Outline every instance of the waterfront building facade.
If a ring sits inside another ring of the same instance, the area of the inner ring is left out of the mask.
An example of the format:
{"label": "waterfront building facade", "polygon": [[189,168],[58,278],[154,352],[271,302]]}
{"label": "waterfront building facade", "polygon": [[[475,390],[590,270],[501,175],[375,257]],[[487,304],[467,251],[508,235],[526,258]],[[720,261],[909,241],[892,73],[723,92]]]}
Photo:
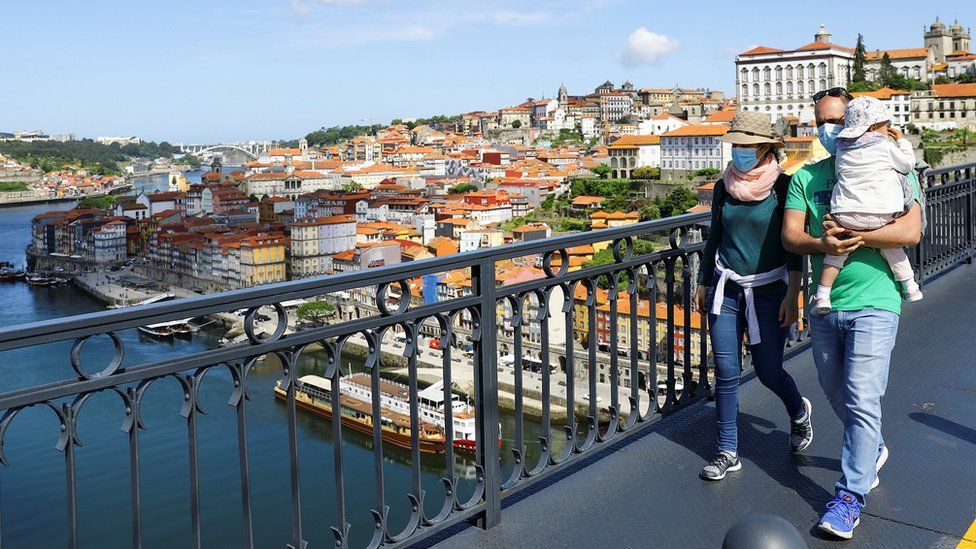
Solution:
{"label": "waterfront building facade", "polygon": [[688,125],[661,136],[661,179],[682,179],[698,170],[709,168],[723,170],[731,159],[731,145],[717,139],[729,131],[729,127],[724,125]]}

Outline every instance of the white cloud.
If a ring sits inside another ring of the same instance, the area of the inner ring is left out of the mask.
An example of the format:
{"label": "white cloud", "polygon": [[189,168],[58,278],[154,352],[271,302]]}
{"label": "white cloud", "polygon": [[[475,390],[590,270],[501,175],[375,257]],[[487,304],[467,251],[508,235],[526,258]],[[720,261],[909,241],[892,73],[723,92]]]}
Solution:
{"label": "white cloud", "polygon": [[644,27],[640,27],[629,35],[625,48],[618,55],[618,59],[625,67],[633,67],[656,64],[665,56],[673,52],[679,48],[679,42],[675,39],[650,31]]}

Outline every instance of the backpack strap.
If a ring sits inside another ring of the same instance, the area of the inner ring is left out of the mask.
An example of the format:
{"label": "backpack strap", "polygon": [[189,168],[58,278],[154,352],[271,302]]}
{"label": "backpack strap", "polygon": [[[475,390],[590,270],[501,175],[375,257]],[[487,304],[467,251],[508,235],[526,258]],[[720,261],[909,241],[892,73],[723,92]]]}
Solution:
{"label": "backpack strap", "polygon": [[717,208],[717,219],[721,220],[723,207],[725,202],[727,193],[724,186],[724,180],[720,177],[716,182],[714,188],[712,201]]}

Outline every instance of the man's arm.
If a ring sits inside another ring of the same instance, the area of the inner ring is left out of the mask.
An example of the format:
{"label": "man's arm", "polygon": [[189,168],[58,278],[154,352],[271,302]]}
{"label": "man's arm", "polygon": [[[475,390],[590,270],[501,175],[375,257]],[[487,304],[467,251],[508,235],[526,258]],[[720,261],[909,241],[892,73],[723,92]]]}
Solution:
{"label": "man's arm", "polygon": [[897,248],[915,245],[919,242],[921,234],[921,217],[920,208],[917,201],[912,208],[904,215],[897,218],[891,223],[875,230],[862,232],[856,231],[851,231],[854,235],[862,237],[864,246],[880,249]]}
{"label": "man's arm", "polygon": [[800,255],[823,254],[831,254],[838,255],[852,252],[862,245],[863,237],[859,235],[846,239],[837,238],[847,230],[835,225],[829,229],[825,226],[825,232],[821,238],[812,237],[805,231],[806,219],[806,212],[788,208],[784,212],[782,239],[783,246],[787,251]]}

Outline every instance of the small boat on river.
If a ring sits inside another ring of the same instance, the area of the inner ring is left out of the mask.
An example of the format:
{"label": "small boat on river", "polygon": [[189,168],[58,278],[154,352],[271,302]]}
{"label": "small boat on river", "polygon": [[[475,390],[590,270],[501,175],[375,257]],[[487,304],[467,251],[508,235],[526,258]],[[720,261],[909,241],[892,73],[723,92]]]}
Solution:
{"label": "small boat on river", "polygon": [[156,323],[138,327],[138,331],[151,337],[158,339],[166,339],[175,336],[181,336],[188,337],[192,335],[192,328],[189,324],[187,319],[178,320]]}

